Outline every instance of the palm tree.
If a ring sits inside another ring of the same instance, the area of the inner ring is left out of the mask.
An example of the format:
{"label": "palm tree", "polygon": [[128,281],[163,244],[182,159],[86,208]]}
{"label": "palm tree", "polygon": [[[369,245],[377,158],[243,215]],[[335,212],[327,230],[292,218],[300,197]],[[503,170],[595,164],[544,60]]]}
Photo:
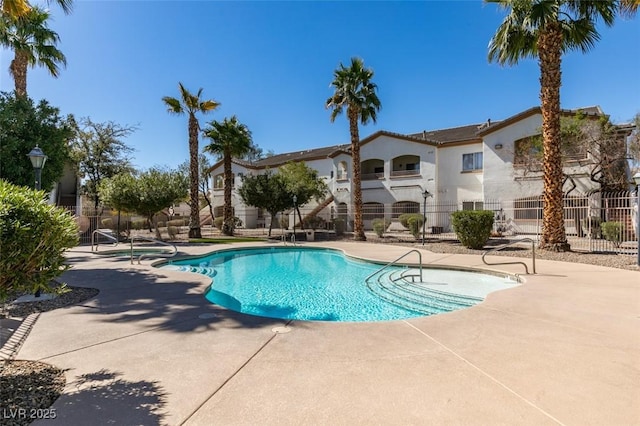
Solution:
{"label": "palm tree", "polygon": [[361,185],[359,133],[358,120],[364,125],[371,120],[375,123],[381,104],[376,94],[377,86],[371,82],[374,73],[372,69],[365,69],[361,58],[352,58],[350,67],[345,67],[341,62],[339,68],[334,71],[334,79],[330,85],[335,89],[334,94],[326,100],[325,108],[332,109],[330,119],[333,123],[346,107],[346,114],[349,121],[353,175],[353,183],[352,187],[354,206],[354,240],[365,241],[366,237],[364,233],[363,215],[362,211],[363,205]]}
{"label": "palm tree", "polygon": [[179,82],[180,98],[166,97],[161,98],[167,107],[169,113],[179,115],[188,114],[189,118],[188,123],[190,166],[190,221],[189,238],[201,238],[201,234],[199,212],[199,201],[198,190],[199,186],[198,147],[198,134],[200,127],[195,113],[201,113],[205,114],[217,108],[220,104],[213,100],[201,100],[202,89],[201,87],[195,95],[191,93]]}
{"label": "palm tree", "polygon": [[596,27],[596,21],[600,19],[608,26],[612,26],[618,7],[618,1],[535,0],[531,1],[511,0],[485,0],[499,5],[508,10],[507,15],[490,42],[488,58],[501,64],[513,65],[523,58],[534,57],[538,58],[541,88],[540,93],[542,120],[544,191],[543,229],[539,247],[554,251],[566,251],[571,249],[566,237],[563,215],[563,175],[560,133],[560,106],[561,60],[564,52],[578,49],[585,53],[600,39]]}
{"label": "palm tree", "polygon": [[[1,9],[0,7],[2,16],[7,16],[11,18],[17,18],[22,17],[28,13],[31,8],[27,0],[0,0]],[[54,0],[63,10],[65,14],[69,14],[72,10],[73,4],[73,0]],[[46,4],[51,4],[52,0],[48,0]]]}
{"label": "palm tree", "polygon": [[37,7],[32,7],[23,17],[16,19],[3,15],[0,19],[0,45],[14,51],[14,58],[11,62],[9,70],[14,80],[16,96],[27,96],[27,70],[29,66],[33,67],[37,65],[45,67],[53,77],[59,77],[59,65],[66,66],[66,59],[63,53],[55,47],[60,40],[58,34],[49,28],[46,24],[51,15],[46,11]]}
{"label": "palm tree", "polygon": [[231,201],[233,180],[232,169],[232,158],[239,158],[244,156],[251,152],[254,148],[251,133],[246,125],[240,123],[235,115],[230,118],[225,118],[222,122],[216,121],[211,121],[208,127],[203,130],[204,135],[212,140],[212,143],[204,147],[204,151],[218,156],[223,159],[224,175],[224,195],[223,226],[222,230],[225,235],[233,236],[234,224]]}

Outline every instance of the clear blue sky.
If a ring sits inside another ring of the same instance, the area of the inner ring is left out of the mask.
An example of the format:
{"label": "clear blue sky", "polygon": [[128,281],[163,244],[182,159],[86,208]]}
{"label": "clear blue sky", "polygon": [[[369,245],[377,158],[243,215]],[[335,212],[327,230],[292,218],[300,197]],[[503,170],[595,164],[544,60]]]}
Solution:
{"label": "clear blue sky", "polygon": [[[28,94],[35,99],[46,99],[66,114],[139,126],[139,130],[125,140],[135,149],[134,164],[143,169],[157,164],[174,167],[188,159],[186,117],[169,116],[161,100],[162,96],[178,96],[178,81],[193,91],[203,87],[203,97],[221,102],[221,108],[199,119],[202,124],[236,114],[253,132],[254,142],[266,151],[282,152],[349,143],[348,125],[345,116],[331,124],[324,103],[332,92],[329,86],[335,69],[340,62],[347,64],[352,56],[360,56],[373,71],[382,105],[377,124],[361,127],[361,138],[382,129],[402,134],[502,119],[539,104],[539,72],[536,60],[525,60],[515,67],[503,67],[487,62],[487,44],[505,15],[496,5],[475,1],[379,2],[350,1],[322,2],[246,2],[88,1],[76,0],[74,13],[66,17],[55,5],[50,6],[55,20],[49,25],[58,32],[69,64],[56,80],[41,68],[28,71]],[[598,104],[617,122],[628,122],[640,109],[640,17],[633,20],[618,20],[613,28],[601,27],[601,41],[586,55],[576,52],[565,55],[563,64],[562,108],[573,108]],[[0,60],[0,90],[13,90],[13,82],[7,71],[13,54],[2,50]]]}

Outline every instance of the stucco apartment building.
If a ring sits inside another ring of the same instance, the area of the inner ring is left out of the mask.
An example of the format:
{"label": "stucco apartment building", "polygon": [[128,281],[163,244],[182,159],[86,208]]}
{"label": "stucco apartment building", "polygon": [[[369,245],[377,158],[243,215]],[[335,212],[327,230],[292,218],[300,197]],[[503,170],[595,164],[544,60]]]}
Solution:
{"label": "stucco apartment building", "polygon": [[[543,185],[540,172],[525,171],[518,163],[518,144],[530,136],[539,135],[542,122],[540,107],[533,107],[501,121],[490,121],[458,127],[407,134],[378,131],[362,139],[360,143],[362,187],[366,228],[370,229],[371,218],[383,216],[394,218],[404,212],[420,212],[424,201],[424,190],[429,192],[428,206],[448,205],[458,209],[479,209],[519,202],[516,200],[530,200],[542,195]],[[314,205],[306,206],[308,212],[322,207],[318,213],[326,219],[342,217],[349,223],[352,218],[352,179],[350,145],[346,144],[279,154],[252,163],[233,159],[234,187],[242,185],[242,175],[264,173],[266,169],[274,170],[290,161],[303,161],[310,167],[316,169],[327,182],[330,192],[320,206]],[[575,153],[565,164],[565,173],[572,177],[575,192],[584,193],[597,185],[590,180],[587,166],[588,158],[585,153]],[[232,201],[235,213],[248,228],[259,226],[267,219],[256,208],[245,206],[234,190]],[[216,215],[221,215],[223,202],[223,165],[221,161],[211,168],[213,201]],[[580,109],[582,114],[594,118],[605,115],[598,106]],[[440,229],[448,227],[448,217],[435,217],[427,223]],[[576,111],[564,110],[562,114],[573,115]]]}

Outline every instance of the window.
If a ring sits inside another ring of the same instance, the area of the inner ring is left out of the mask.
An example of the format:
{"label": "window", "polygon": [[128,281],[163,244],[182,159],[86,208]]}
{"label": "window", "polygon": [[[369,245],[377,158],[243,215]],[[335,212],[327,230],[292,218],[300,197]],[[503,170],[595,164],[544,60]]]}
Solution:
{"label": "window", "polygon": [[468,211],[469,210],[483,210],[484,208],[484,203],[481,201],[463,201],[462,204],[462,210]]}
{"label": "window", "polygon": [[463,154],[463,171],[469,171],[482,170],[483,166],[483,155],[481,151],[476,153],[468,154]]}
{"label": "window", "polygon": [[224,185],[224,181],[223,174],[219,174],[214,177],[214,189],[223,189]]}

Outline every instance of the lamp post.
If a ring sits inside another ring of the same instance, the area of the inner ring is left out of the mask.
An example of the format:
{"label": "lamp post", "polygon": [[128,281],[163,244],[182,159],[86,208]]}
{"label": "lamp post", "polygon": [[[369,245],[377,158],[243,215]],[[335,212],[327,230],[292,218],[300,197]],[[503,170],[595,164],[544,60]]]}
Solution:
{"label": "lamp post", "polygon": [[635,231],[636,235],[636,239],[638,240],[637,247],[637,265],[640,266],[640,172],[637,172],[633,177],[634,182],[636,185],[636,194],[637,198],[636,203],[636,227]]}
{"label": "lamp post", "polygon": [[[29,153],[28,156],[33,166],[35,174],[35,190],[41,190],[41,173],[45,163],[48,158],[37,144]],[[39,288],[34,295],[36,298],[40,298],[41,292]]]}
{"label": "lamp post", "polygon": [[28,156],[33,166],[35,174],[35,189],[40,191],[41,187],[41,173],[45,163],[47,159],[47,157],[44,153],[41,148],[40,149],[37,144],[29,153]]}
{"label": "lamp post", "polygon": [[295,240],[295,229],[296,211],[297,199],[297,195],[294,194],[293,197],[294,208],[293,213],[294,218],[293,225],[293,240]]}
{"label": "lamp post", "polygon": [[425,243],[426,221],[426,203],[427,197],[431,195],[427,189],[423,189],[425,190],[422,192],[423,200],[423,215],[422,236],[422,244],[424,247]]}

